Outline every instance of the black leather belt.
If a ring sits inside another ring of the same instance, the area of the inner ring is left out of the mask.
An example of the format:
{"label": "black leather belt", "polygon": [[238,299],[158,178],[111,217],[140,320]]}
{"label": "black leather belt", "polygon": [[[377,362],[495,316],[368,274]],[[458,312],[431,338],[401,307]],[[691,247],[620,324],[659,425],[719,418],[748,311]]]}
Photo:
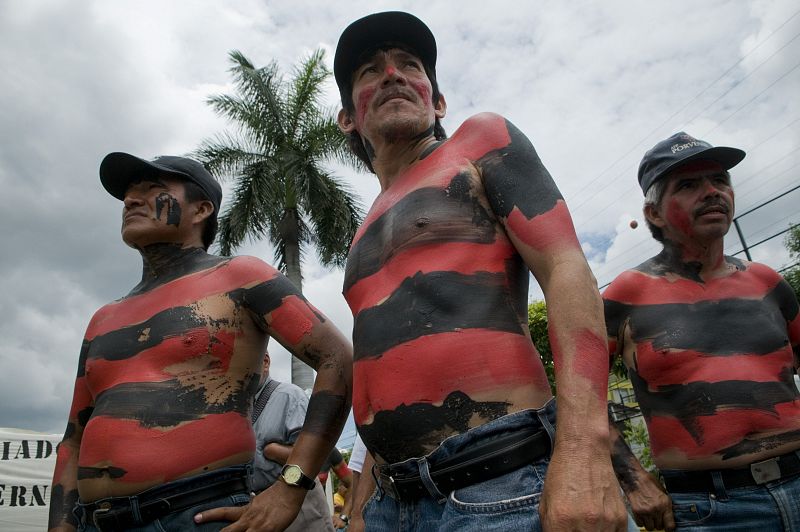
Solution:
{"label": "black leather belt", "polygon": [[[443,461],[430,465],[431,478],[439,491],[446,494],[461,488],[497,477],[529,464],[549,454],[550,450],[550,439],[548,433],[541,429],[525,429],[477,443],[466,450]],[[405,475],[397,471],[398,465],[377,465],[379,474],[376,479],[383,490],[397,500],[415,500],[430,494],[419,475]]]}
{"label": "black leather belt", "polygon": [[[759,485],[795,475],[800,473],[800,450],[794,451],[763,461],[752,463],[748,467],[718,470],[725,488],[731,489]],[[677,476],[670,475],[664,479],[668,492],[716,492],[711,471],[704,470],[702,471],[683,471]]]}
{"label": "black leather belt", "polygon": [[[183,510],[202,503],[240,492],[249,493],[248,483],[243,475],[238,478],[230,478],[231,475],[229,471],[222,479],[216,479],[212,476],[204,481],[204,485],[175,494],[163,494],[168,490],[151,489],[136,496],[126,497],[113,497],[99,500],[82,506],[86,520],[92,523],[101,531],[118,531],[142,525],[169,514]],[[136,519],[131,499],[138,501],[140,519]]]}

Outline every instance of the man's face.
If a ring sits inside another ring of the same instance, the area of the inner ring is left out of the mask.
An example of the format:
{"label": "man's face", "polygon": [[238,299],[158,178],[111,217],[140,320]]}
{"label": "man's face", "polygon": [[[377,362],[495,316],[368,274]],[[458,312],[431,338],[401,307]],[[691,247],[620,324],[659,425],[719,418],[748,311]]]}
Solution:
{"label": "man's face", "polygon": [[188,241],[192,230],[192,210],[186,198],[184,184],[179,180],[164,176],[148,176],[141,181],[133,183],[127,189],[123,200],[122,227],[121,232],[123,241],[130,246],[139,249],[154,243],[184,243]]}
{"label": "man's face", "polygon": [[734,214],[734,194],[728,174],[720,164],[712,161],[697,161],[683,165],[667,176],[668,182],[660,205],[656,208],[648,207],[646,214],[652,223],[662,228],[667,239],[678,242],[687,241],[703,243],[724,237],[731,225]]}
{"label": "man's face", "polygon": [[434,105],[432,98],[432,87],[421,60],[409,52],[396,48],[386,50],[379,50],[354,71],[352,93],[355,110],[353,116],[348,116],[350,126],[369,140],[379,136],[390,139],[401,138],[409,138],[420,134],[432,126],[436,118],[443,118],[445,107],[443,97]]}

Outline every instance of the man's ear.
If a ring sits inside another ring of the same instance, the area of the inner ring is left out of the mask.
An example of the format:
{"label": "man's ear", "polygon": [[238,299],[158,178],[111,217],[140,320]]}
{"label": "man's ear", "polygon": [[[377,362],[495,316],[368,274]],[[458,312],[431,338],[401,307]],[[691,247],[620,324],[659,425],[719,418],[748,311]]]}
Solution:
{"label": "man's ear", "polygon": [[646,204],[643,209],[643,213],[646,219],[652,224],[657,227],[662,228],[666,225],[665,221],[655,206],[651,204]]}
{"label": "man's ear", "polygon": [[337,123],[340,130],[345,134],[349,134],[355,131],[355,124],[350,115],[346,110],[342,108],[338,113],[337,118]]}
{"label": "man's ear", "polygon": [[434,106],[434,110],[436,118],[441,119],[445,117],[446,113],[447,106],[446,101],[444,95],[440,94],[438,100]]}
{"label": "man's ear", "polygon": [[195,211],[192,220],[195,225],[201,223],[206,219],[213,215],[214,211],[214,206],[212,202],[207,200],[203,200],[195,203]]}

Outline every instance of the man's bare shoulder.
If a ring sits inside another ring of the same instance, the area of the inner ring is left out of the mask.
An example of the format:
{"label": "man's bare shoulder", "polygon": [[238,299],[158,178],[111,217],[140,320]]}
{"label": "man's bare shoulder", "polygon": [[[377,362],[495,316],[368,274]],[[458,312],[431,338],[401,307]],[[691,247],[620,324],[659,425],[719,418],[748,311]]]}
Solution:
{"label": "man's bare shoulder", "polygon": [[637,269],[637,267],[625,271],[617,276],[602,293],[603,300],[624,302],[631,304],[635,304],[637,294],[639,294],[643,287],[643,283],[648,282],[648,275]]}

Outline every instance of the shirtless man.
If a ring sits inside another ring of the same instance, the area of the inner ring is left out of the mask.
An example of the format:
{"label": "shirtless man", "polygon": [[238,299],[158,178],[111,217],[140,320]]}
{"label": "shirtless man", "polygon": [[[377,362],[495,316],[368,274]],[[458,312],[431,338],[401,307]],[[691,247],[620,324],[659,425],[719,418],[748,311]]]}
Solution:
{"label": "shirtless man", "polygon": [[[205,252],[215,237],[221,194],[220,186],[197,161],[168,155],[149,162],[125,153],[111,153],[101,162],[101,182],[111,195],[123,201],[122,240],[142,254],[143,278],[126,296],[99,309],[90,321],[82,346],[67,429],[59,450],[54,477],[49,526],[50,530],[127,530],[191,530],[216,530],[235,520],[226,530],[282,530],[295,518],[310,483],[339,435],[349,410],[351,386],[351,348],[341,333],[277,270],[253,257],[220,258]],[[258,387],[263,355],[270,336],[318,371],[303,430],[284,468],[284,482],[278,482],[248,504],[250,491],[245,481],[256,443],[249,419],[253,394]]]}
{"label": "shirtless man", "polygon": [[762,264],[747,262],[723,254],[723,241],[734,216],[734,195],[728,171],[746,156],[740,149],[713,146],[681,132],[663,141],[646,153],[639,167],[639,182],[645,195],[644,215],[654,238],[664,244],[661,253],[617,277],[604,293],[606,318],[612,353],[623,357],[649,431],[654,461],[663,474],[672,502],[632,456],[621,438],[614,440],[614,462],[639,522],[649,529],[673,528],[672,516],[679,529],[726,530],[800,530],[800,397],[792,376],[800,361],[800,321],[798,303],[791,288],[777,273]]}
{"label": "shirtless man", "polygon": [[[624,508],[607,453],[598,452],[610,438],[605,409],[608,363],[603,331],[601,300],[560,193],[527,138],[509,122],[492,113],[471,117],[447,140],[439,122],[447,109],[435,77],[436,43],[429,29],[417,18],[404,12],[372,14],[351,24],[340,37],[333,65],[343,105],[337,121],[355,151],[377,176],[382,189],[353,242],[347,264],[344,293],[354,315],[354,415],[360,433],[378,465],[380,490],[363,512],[368,530],[535,530],[543,524],[546,530],[625,530]],[[528,271],[533,272],[547,299],[559,389],[558,422],[552,459],[550,455],[555,409],[545,372],[527,329]]]}

